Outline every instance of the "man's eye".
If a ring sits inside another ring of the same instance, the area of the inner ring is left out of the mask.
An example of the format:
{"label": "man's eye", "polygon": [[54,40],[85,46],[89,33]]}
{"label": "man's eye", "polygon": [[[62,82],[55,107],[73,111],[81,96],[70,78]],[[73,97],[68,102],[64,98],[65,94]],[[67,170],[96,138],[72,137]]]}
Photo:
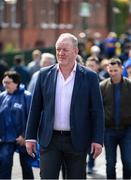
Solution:
{"label": "man's eye", "polygon": [[68,52],[70,50],[66,49],[63,49],[63,51]]}
{"label": "man's eye", "polygon": [[57,49],[58,52],[62,51],[67,52],[70,50],[64,49]]}

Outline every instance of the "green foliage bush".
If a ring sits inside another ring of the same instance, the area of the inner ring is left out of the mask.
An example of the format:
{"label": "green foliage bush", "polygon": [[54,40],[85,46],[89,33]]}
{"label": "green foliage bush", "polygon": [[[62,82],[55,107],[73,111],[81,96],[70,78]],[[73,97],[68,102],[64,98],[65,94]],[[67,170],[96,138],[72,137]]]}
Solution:
{"label": "green foliage bush", "polygon": [[119,35],[126,31],[127,29],[127,23],[129,10],[128,9],[128,2],[126,1],[115,0],[115,7],[117,7],[120,11],[120,13],[116,14],[115,15],[115,23],[116,21],[115,25],[115,29],[117,34]]}

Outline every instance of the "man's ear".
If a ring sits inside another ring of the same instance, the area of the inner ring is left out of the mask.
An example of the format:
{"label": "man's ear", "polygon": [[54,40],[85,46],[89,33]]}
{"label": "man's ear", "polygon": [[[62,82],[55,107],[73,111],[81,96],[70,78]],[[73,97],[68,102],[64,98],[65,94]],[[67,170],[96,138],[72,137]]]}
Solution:
{"label": "man's ear", "polygon": [[107,71],[109,74],[109,66],[107,66]]}
{"label": "man's ear", "polygon": [[77,54],[79,53],[79,49],[77,48],[75,48],[76,55]]}

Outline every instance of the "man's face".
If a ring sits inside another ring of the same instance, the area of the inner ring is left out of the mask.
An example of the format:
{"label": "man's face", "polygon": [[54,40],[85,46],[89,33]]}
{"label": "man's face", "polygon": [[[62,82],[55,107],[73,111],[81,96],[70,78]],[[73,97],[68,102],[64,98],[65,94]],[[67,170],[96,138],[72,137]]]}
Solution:
{"label": "man's face", "polygon": [[130,65],[127,69],[128,77],[131,78],[131,67]]}
{"label": "man's face", "polygon": [[117,82],[121,80],[122,70],[122,66],[117,65],[119,64],[115,64],[113,65],[109,64],[108,67],[108,72],[112,80],[112,81]]}
{"label": "man's face", "polygon": [[33,54],[33,56],[32,56],[34,61],[37,61],[35,62],[40,61],[41,57],[41,55],[39,54]]}
{"label": "man's face", "polygon": [[98,64],[94,61],[87,61],[86,66],[90,68],[97,73],[99,70],[99,64]]}
{"label": "man's face", "polygon": [[74,47],[72,41],[69,39],[59,39],[56,44],[56,54],[57,60],[61,67],[62,66],[69,66],[73,64],[74,64],[74,63],[76,59],[77,53],[78,55],[78,48]]}

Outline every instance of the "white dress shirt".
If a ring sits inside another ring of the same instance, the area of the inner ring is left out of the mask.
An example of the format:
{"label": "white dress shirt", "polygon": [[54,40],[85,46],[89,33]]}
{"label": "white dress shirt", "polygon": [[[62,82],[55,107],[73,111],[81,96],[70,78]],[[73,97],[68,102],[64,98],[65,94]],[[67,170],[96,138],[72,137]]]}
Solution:
{"label": "white dress shirt", "polygon": [[55,103],[55,107],[54,122],[54,130],[63,130],[67,131],[70,130],[70,110],[72,95],[74,85],[76,70],[76,62],[74,66],[74,67],[68,78],[65,80],[63,75],[58,64],[58,73],[56,85]]}
{"label": "white dress shirt", "polygon": [[[72,94],[74,85],[76,71],[76,67],[77,63],[75,63],[74,67],[68,78],[65,80],[59,67],[59,64],[58,67],[58,72],[56,86],[55,102],[55,106],[54,123],[54,130],[58,130],[69,131],[70,129],[70,110]],[[30,140],[26,140],[26,142],[36,142],[36,140],[32,139],[28,139]]]}

